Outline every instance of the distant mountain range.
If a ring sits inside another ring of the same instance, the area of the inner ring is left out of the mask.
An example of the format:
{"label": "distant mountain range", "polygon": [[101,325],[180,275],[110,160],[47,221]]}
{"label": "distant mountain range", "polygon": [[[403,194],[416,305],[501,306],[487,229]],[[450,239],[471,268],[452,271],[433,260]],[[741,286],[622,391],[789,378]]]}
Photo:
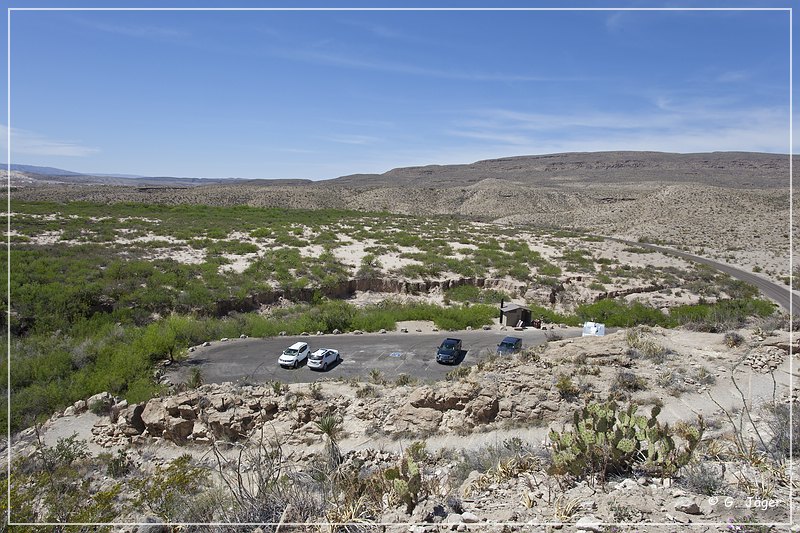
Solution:
{"label": "distant mountain range", "polygon": [[529,186],[554,187],[593,185],[679,183],[711,185],[738,188],[780,188],[789,186],[789,155],[748,152],[721,152],[685,154],[637,151],[613,151],[609,152],[577,152],[501,158],[456,165],[432,165],[394,169],[382,174],[356,174],[328,180],[327,183],[351,187],[362,185],[390,187],[461,187],[474,185],[487,180],[500,180]]}
{"label": "distant mountain range", "polygon": [[382,174],[354,174],[327,180],[283,179],[194,178],[141,176],[125,174],[86,174],[57,168],[15,164],[10,167],[19,174],[12,176],[12,185],[28,186],[63,184],[89,184],[146,187],[172,187],[183,188],[220,184],[262,186],[327,185],[348,188],[377,187],[434,187],[438,188],[467,187],[479,184],[489,186],[493,180],[537,187],[563,187],[591,185],[679,183],[708,185],[737,188],[788,188],[788,155],[746,152],[719,152],[686,154],[634,151],[609,152],[580,152],[511,157],[478,161],[470,164],[436,165],[396,168]]}
{"label": "distant mountain range", "polygon": [[[12,164],[9,168],[13,171],[25,172],[48,176],[59,176],[82,175],[79,173],[52,167],[47,167],[28,165]],[[7,163],[2,163],[2,168],[8,168]]]}

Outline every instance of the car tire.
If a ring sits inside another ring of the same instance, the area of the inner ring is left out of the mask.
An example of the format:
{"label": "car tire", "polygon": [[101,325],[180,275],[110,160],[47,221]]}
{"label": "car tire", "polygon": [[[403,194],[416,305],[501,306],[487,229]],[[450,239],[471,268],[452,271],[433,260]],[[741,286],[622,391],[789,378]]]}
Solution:
{"label": "car tire", "polygon": [[298,368],[299,364],[297,360],[295,360],[293,364],[293,368],[296,369]]}
{"label": "car tire", "polygon": [[322,370],[324,371],[327,371],[328,367],[328,363],[326,362],[324,363],[323,364]]}

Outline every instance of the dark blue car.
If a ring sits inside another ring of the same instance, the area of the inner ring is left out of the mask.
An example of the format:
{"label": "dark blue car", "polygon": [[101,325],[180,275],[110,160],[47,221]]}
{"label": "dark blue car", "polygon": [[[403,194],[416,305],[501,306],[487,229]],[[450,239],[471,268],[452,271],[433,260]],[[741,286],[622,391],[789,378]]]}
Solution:
{"label": "dark blue car", "polygon": [[510,355],[518,352],[522,350],[522,339],[515,337],[507,336],[498,344],[497,351],[497,355]]}
{"label": "dark blue car", "polygon": [[450,338],[446,338],[437,350],[436,359],[438,363],[455,364],[462,349],[462,342],[460,339]]}

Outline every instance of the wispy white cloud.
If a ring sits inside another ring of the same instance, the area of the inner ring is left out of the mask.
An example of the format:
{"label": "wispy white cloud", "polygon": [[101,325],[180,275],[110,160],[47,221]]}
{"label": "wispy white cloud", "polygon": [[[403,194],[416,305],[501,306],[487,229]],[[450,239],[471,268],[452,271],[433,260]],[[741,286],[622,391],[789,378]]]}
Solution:
{"label": "wispy white cloud", "polygon": [[589,79],[584,77],[567,77],[529,74],[516,74],[500,72],[491,72],[464,70],[445,68],[441,69],[391,61],[370,59],[346,54],[307,48],[303,49],[281,49],[273,48],[267,53],[284,58],[315,64],[364,70],[368,70],[424,77],[469,81],[504,82],[538,82],[569,81],[585,81]]}
{"label": "wispy white cloud", "polygon": [[340,134],[323,136],[320,139],[331,142],[354,145],[364,145],[373,144],[381,141],[381,139],[372,136],[362,135]]}
{"label": "wispy white cloud", "polygon": [[278,152],[296,154],[312,154],[319,153],[315,150],[304,149],[298,148],[293,148],[285,147],[283,148],[270,148],[270,150]]}
{"label": "wispy white cloud", "polygon": [[624,17],[626,13],[622,11],[613,12],[613,13],[606,17],[605,21],[605,25],[608,31],[615,32],[621,29],[623,22]]}
{"label": "wispy white cloud", "polygon": [[530,145],[531,139],[523,135],[507,134],[501,132],[489,131],[481,131],[452,129],[445,132],[448,135],[463,138],[472,139],[510,145]]}
{"label": "wispy white cloud", "polygon": [[362,119],[338,119],[328,118],[327,122],[349,126],[364,127],[387,128],[393,128],[397,125],[392,121],[384,120]]}
{"label": "wispy white cloud", "polygon": [[0,145],[6,146],[10,139],[12,154],[48,156],[85,157],[101,152],[98,148],[86,146],[78,141],[66,140],[68,141],[50,139],[43,135],[29,131],[15,128],[9,129],[7,125],[0,123]]}
{"label": "wispy white cloud", "polygon": [[349,18],[347,19],[342,19],[340,22],[352,27],[362,29],[375,36],[387,39],[395,40],[412,41],[416,40],[416,38],[407,33],[385,25],[360,19]]}
{"label": "wispy white cloud", "polygon": [[744,71],[728,71],[722,73],[716,77],[716,81],[722,83],[734,83],[748,80],[751,77],[749,73]]}
{"label": "wispy white cloud", "polygon": [[167,26],[144,24],[113,24],[106,22],[83,17],[75,17],[73,20],[85,27],[104,32],[128,37],[152,39],[157,40],[172,40],[183,39],[191,35],[187,30]]}
{"label": "wispy white cloud", "polygon": [[362,30],[375,37],[382,39],[401,43],[446,46],[450,44],[445,41],[435,40],[425,36],[405,31],[400,30],[395,26],[391,26],[362,19],[349,18],[347,19],[341,19],[340,22],[351,27]]}
{"label": "wispy white cloud", "polygon": [[788,137],[787,110],[781,107],[710,107],[687,101],[681,106],[671,103],[649,111],[530,113],[501,109],[475,111],[470,118],[454,121],[453,127],[442,132],[449,137],[490,142],[501,152],[510,150],[520,153],[520,149],[527,149],[527,153],[540,153],[568,151],[621,150],[694,151],[732,150],[786,152],[789,148]]}

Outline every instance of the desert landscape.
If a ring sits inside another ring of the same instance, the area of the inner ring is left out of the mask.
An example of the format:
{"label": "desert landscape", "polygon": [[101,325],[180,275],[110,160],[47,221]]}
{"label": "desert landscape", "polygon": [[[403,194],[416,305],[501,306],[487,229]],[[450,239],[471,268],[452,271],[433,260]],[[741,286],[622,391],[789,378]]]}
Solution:
{"label": "desert landscape", "polygon": [[[700,263],[646,247],[650,243],[720,261],[790,291],[788,156],[751,153],[670,154],[649,152],[603,152],[505,158],[464,165],[399,168],[380,175],[355,175],[319,182],[235,180],[225,183],[167,178],[111,178],[12,171],[10,227],[11,303],[10,412],[3,412],[12,427],[11,515],[22,522],[119,523],[114,529],[129,531],[215,530],[406,531],[673,531],[682,526],[705,531],[762,531],[791,522],[790,507],[797,504],[793,432],[797,427],[796,352],[788,311],[760,294],[758,288]],[[280,369],[264,339],[357,347],[367,360],[345,352],[342,364],[325,372]],[[209,363],[222,349],[231,366],[238,352],[262,350],[271,378],[212,379]],[[441,378],[430,378],[436,348],[413,339],[436,335],[481,340],[489,349],[471,349]],[[500,319],[500,305],[524,306],[539,323],[516,326]],[[497,356],[492,343],[506,335],[526,337],[522,351]],[[585,321],[604,322],[607,335],[580,337]]]}

